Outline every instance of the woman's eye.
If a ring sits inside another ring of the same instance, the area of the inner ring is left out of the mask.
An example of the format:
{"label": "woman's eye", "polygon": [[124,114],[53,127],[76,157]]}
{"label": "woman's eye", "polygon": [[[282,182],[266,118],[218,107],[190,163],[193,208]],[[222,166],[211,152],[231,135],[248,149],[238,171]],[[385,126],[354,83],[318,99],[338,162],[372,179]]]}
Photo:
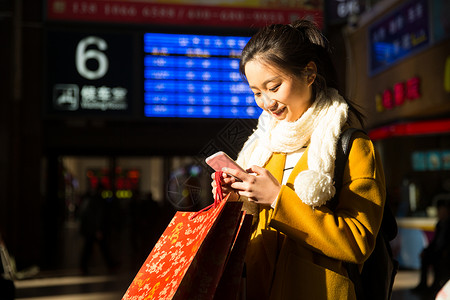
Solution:
{"label": "woman's eye", "polygon": [[258,98],[261,96],[261,93],[254,93],[254,96]]}
{"label": "woman's eye", "polygon": [[275,87],[268,89],[272,92],[275,92],[280,86],[280,85],[281,84],[277,85]]}

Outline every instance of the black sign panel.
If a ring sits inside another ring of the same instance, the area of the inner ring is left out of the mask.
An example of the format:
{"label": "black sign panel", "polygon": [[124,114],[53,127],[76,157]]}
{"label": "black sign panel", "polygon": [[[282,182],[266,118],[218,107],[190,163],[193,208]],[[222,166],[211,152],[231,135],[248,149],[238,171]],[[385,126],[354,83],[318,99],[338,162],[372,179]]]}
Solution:
{"label": "black sign panel", "polygon": [[380,71],[384,70],[400,60],[408,56],[418,52],[431,44],[428,5],[428,0],[410,0],[381,19],[369,27],[370,72],[373,75]]}
{"label": "black sign panel", "polygon": [[47,70],[46,74],[47,82],[46,112],[50,115],[111,115],[126,116],[131,113],[131,100],[133,96],[133,75],[135,71],[133,65],[133,37],[129,34],[123,34],[92,32],[84,32],[58,31],[48,31],[47,42]]}

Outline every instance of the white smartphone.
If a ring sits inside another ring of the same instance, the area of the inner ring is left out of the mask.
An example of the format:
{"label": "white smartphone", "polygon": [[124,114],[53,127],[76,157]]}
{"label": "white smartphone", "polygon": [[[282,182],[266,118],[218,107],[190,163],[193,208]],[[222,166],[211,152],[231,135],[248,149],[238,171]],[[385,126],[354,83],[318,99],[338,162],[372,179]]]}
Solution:
{"label": "white smartphone", "polygon": [[243,172],[247,172],[240,166],[224,152],[220,151],[210,156],[205,159],[205,162],[210,166],[216,171],[221,171],[223,167],[225,167],[233,169],[237,169]]}

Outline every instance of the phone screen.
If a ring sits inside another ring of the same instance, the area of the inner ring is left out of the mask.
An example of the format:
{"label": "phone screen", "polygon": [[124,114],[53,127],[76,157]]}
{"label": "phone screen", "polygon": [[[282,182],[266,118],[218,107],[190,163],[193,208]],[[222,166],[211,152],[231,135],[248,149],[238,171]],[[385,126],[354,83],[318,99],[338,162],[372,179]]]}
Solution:
{"label": "phone screen", "polygon": [[232,159],[225,153],[222,151],[220,151],[210,156],[205,160],[207,164],[211,166],[215,171],[221,171],[223,167],[226,167],[232,169],[237,169],[244,172],[246,171],[240,166]]}

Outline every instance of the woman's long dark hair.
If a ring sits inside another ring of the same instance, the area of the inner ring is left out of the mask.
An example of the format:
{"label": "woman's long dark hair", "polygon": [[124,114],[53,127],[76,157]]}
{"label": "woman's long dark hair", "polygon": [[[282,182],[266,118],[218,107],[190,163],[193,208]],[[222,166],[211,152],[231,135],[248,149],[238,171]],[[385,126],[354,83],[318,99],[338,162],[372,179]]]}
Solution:
{"label": "woman's long dark hair", "polygon": [[[330,56],[330,51],[327,40],[317,26],[312,22],[308,20],[302,19],[287,25],[281,24],[275,24],[267,26],[259,30],[250,40],[244,48],[242,52],[239,69],[241,74],[245,79],[245,67],[247,63],[253,60],[259,60],[264,63],[274,66],[281,70],[285,70],[288,73],[300,77],[305,75],[305,69],[308,63],[312,61],[316,64],[317,72],[313,85],[313,93],[327,92],[327,88],[334,88],[338,90],[337,81],[337,74]],[[349,106],[350,110],[362,125],[364,117],[351,101],[345,99]]]}

